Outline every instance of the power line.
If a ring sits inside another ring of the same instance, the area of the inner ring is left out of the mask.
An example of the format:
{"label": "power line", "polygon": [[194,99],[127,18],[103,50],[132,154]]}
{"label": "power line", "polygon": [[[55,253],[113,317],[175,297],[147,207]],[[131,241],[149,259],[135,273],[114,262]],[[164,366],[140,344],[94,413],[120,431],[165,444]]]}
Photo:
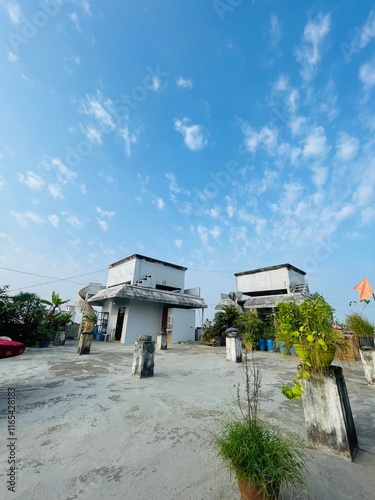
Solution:
{"label": "power line", "polygon": [[43,275],[38,274],[4,267],[0,267],[1,269],[22,274],[30,275],[38,277],[48,278],[52,280],[52,281],[45,282],[34,285],[31,285],[15,289],[9,290],[9,292],[14,292],[20,290],[41,286],[62,281],[75,284],[82,286],[86,286],[86,283],[81,283],[72,281],[72,279],[99,273],[108,270],[104,269],[97,271],[86,273],[65,278],[60,278]]}

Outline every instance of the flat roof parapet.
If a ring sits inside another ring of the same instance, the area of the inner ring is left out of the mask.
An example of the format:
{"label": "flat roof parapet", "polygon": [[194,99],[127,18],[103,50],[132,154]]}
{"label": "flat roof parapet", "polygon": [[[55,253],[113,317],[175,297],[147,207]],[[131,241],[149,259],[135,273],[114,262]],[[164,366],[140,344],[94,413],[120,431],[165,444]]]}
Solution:
{"label": "flat roof parapet", "polygon": [[234,274],[234,276],[241,276],[251,274],[259,273],[261,272],[275,270],[283,268],[291,269],[303,275],[306,275],[306,272],[288,263],[284,264],[278,265],[273,266],[256,269],[237,273]]}

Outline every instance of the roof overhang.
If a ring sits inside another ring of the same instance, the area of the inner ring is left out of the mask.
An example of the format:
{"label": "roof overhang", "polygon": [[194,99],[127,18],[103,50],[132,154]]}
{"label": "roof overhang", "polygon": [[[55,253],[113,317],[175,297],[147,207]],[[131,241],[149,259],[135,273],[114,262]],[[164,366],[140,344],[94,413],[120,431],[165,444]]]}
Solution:
{"label": "roof overhang", "polygon": [[132,300],[160,303],[176,307],[193,309],[198,308],[207,308],[207,306],[202,298],[176,292],[171,292],[149,288],[130,285],[117,285],[100,291],[88,300],[89,303],[96,306],[100,306],[104,305],[105,301],[111,299],[120,298]]}
{"label": "roof overhang", "polygon": [[281,295],[271,295],[263,296],[251,297],[247,300],[243,306],[244,310],[257,309],[265,309],[276,308],[279,303],[284,302],[294,302],[298,305],[302,303],[307,297],[307,296],[301,294],[297,294],[285,295],[279,294]]}

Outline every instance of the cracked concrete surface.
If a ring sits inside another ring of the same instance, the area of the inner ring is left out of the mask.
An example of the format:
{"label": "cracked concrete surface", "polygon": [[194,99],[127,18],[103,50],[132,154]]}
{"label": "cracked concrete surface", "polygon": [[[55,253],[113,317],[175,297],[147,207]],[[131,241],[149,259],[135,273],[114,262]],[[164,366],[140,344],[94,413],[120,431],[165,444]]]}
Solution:
{"label": "cracked concrete surface", "polygon": [[[129,500],[147,499],[154,500],[233,500],[239,498],[238,489],[234,480],[213,453],[210,444],[210,434],[222,419],[235,405],[235,385],[242,382],[242,365],[226,361],[225,348],[196,345],[174,345],[155,354],[155,373],[153,378],[141,379],[130,376],[134,347],[111,343],[93,342],[90,355],[77,355],[77,341],[68,340],[64,346],[51,346],[46,349],[30,348],[21,356],[0,360],[1,387],[0,391],[1,439],[0,499],[74,500],[119,498]],[[361,450],[354,463],[335,455],[308,450],[310,475],[304,488],[297,492],[281,492],[280,499],[301,498],[320,500],[367,500],[375,497],[375,388],[367,385],[361,362],[336,362],[343,368]],[[285,358],[278,353],[254,352],[262,373],[262,393],[261,414],[263,419],[306,438],[302,405],[301,401],[288,401],[281,395],[280,386],[291,381],[298,363],[295,357]],[[7,491],[7,390],[10,386],[16,388],[16,453],[17,469],[15,494]]]}

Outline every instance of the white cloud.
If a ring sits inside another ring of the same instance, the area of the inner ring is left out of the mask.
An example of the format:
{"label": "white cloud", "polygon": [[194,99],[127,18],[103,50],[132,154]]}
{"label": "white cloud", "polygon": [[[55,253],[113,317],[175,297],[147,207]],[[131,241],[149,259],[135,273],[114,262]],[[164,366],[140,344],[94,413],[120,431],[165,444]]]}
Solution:
{"label": "white cloud", "polygon": [[112,102],[110,99],[106,99],[100,91],[97,91],[96,97],[92,96],[86,96],[86,100],[82,100],[82,105],[83,111],[86,115],[94,117],[98,122],[101,127],[112,130],[116,127],[112,116]]}
{"label": "white cloud", "polygon": [[281,74],[273,86],[273,90],[277,92],[284,92],[288,89],[289,85],[289,83],[288,76],[284,74]]}
{"label": "white cloud", "polygon": [[116,216],[116,212],[103,210],[99,207],[96,207],[96,210],[101,217],[105,217],[112,218],[115,214]]}
{"label": "white cloud", "polygon": [[362,223],[367,224],[369,224],[375,222],[375,207],[367,207],[361,211],[361,217]]}
{"label": "white cloud", "polygon": [[274,150],[277,144],[278,131],[267,126],[263,127],[261,130],[257,131],[253,128],[247,124],[243,124],[242,128],[245,138],[245,144],[248,151],[255,153],[258,147],[262,146],[270,153]]}
{"label": "white cloud", "polygon": [[0,190],[5,184],[5,182],[2,176],[1,175],[0,173]]}
{"label": "white cloud", "polygon": [[304,126],[306,122],[306,118],[301,116],[293,116],[290,121],[289,124],[290,129],[293,136],[298,135],[300,135],[304,130]]}
{"label": "white cloud", "polygon": [[46,160],[43,164],[45,168],[50,169],[53,167],[57,172],[57,178],[61,184],[65,184],[72,181],[77,177],[77,173],[70,169],[58,158],[53,158],[53,157],[49,159],[49,164]]}
{"label": "white cloud", "polygon": [[296,89],[291,89],[290,93],[288,95],[285,100],[287,108],[290,113],[296,113],[298,107],[299,95],[299,91]]}
{"label": "white cloud", "polygon": [[174,242],[177,248],[180,248],[178,249],[182,248],[183,244],[183,241],[179,239],[175,239]]}
{"label": "white cloud", "polygon": [[323,15],[320,12],[314,20],[310,19],[305,26],[302,40],[300,46],[295,49],[296,60],[301,64],[301,75],[304,80],[311,80],[313,77],[317,66],[321,59],[325,39],[330,29],[330,14]]}
{"label": "white cloud", "polygon": [[375,36],[375,11],[371,10],[365,23],[365,24],[360,27],[355,29],[355,35],[352,41],[348,44],[341,44],[342,49],[345,57],[350,61],[351,57],[354,53],[358,53],[359,51],[367,46]]}
{"label": "white cloud", "polygon": [[370,90],[375,84],[375,58],[370,61],[364,64],[360,67],[359,74],[359,78],[361,81],[363,85],[365,90]]}
{"label": "white cloud", "polygon": [[353,205],[347,204],[343,206],[337,211],[336,216],[335,215],[336,220],[341,221],[352,215],[355,211],[355,207]]}
{"label": "white cloud", "polygon": [[175,130],[181,133],[184,139],[184,143],[190,150],[195,151],[202,149],[207,145],[207,141],[205,137],[204,138],[203,127],[200,125],[193,125],[188,118],[183,118],[182,120],[178,119],[174,119],[174,126]]}
{"label": "white cloud", "polygon": [[307,136],[305,144],[302,153],[304,157],[324,157],[328,153],[329,149],[326,143],[326,138],[323,127],[320,126],[315,128],[311,134]]}
{"label": "white cloud", "polygon": [[78,32],[82,33],[82,31],[80,27],[79,18],[79,17],[76,11],[73,11],[69,16]]}
{"label": "white cloud", "polygon": [[16,62],[20,59],[19,58],[14,52],[10,51],[8,53],[8,60],[11,62]]}
{"label": "white cloud", "polygon": [[43,179],[32,171],[28,171],[25,175],[21,173],[18,173],[19,182],[24,184],[28,186],[30,189],[35,190],[39,190],[43,188],[45,183]]}
{"label": "white cloud", "polygon": [[313,179],[314,184],[319,188],[323,186],[326,182],[328,177],[328,172],[327,168],[323,167],[314,166],[313,168],[312,166],[313,175],[312,179]]}
{"label": "white cloud", "polygon": [[132,150],[132,146],[137,143],[138,138],[136,133],[134,132],[130,132],[128,126],[122,128],[119,132],[120,137],[122,138],[124,142],[125,152],[128,157],[132,156],[131,155]]}
{"label": "white cloud", "polygon": [[62,192],[62,188],[61,185],[57,184],[49,184],[48,186],[48,190],[51,195],[54,199],[64,199],[64,196]]}
{"label": "white cloud", "polygon": [[98,219],[98,222],[100,227],[103,231],[107,231],[108,227],[108,222],[104,220]]}
{"label": "white cloud", "polygon": [[67,213],[69,212],[63,212],[63,216],[64,216],[66,222],[76,229],[80,229],[84,227],[85,225],[85,220],[82,218],[77,217],[79,216],[72,214]]}
{"label": "white cloud", "polygon": [[85,134],[87,138],[88,138],[90,142],[95,143],[101,145],[102,143],[101,135],[99,130],[92,126],[88,126],[85,131]]}
{"label": "white cloud", "polygon": [[277,15],[273,13],[271,16],[270,21],[270,40],[272,45],[274,46],[278,45],[281,40],[282,36],[282,27]]}
{"label": "white cloud", "polygon": [[176,85],[180,88],[185,89],[187,88],[192,89],[193,85],[193,83],[192,79],[185,79],[181,76],[179,76],[176,81]]}
{"label": "white cloud", "polygon": [[353,159],[357,154],[359,146],[359,140],[356,138],[344,132],[338,133],[338,139],[336,145],[336,155],[340,160],[347,161]]}
{"label": "white cloud", "polygon": [[165,203],[161,197],[157,197],[155,201],[154,200],[154,205],[155,205],[157,209],[161,210],[165,210],[166,209],[166,205]]}
{"label": "white cloud", "polygon": [[7,12],[12,23],[12,24],[19,25],[21,22],[23,18],[22,10],[18,4],[14,2],[9,2],[4,4],[5,9]]}
{"label": "white cloud", "polygon": [[56,228],[58,228],[59,224],[59,217],[56,215],[52,214],[48,216],[48,219],[52,226]]}
{"label": "white cloud", "polygon": [[18,224],[22,226],[26,226],[30,221],[35,223],[40,224],[45,222],[42,216],[39,215],[32,212],[19,213],[12,210],[12,211],[9,212],[16,220]]}

